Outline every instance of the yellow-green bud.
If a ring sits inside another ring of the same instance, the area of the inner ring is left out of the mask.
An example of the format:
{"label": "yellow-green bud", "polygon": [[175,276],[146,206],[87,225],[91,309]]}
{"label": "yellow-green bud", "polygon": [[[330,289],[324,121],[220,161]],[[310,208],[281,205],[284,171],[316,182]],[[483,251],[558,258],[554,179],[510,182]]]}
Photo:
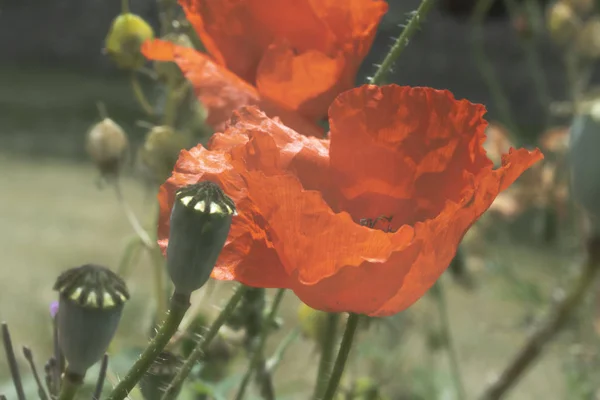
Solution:
{"label": "yellow-green bud", "polygon": [[152,28],[144,19],[137,15],[130,13],[125,13],[115,17],[105,41],[105,50],[108,54],[120,68],[134,70],[143,66],[146,61],[145,57],[141,54],[140,48],[144,41],[154,38],[154,32]]}
{"label": "yellow-green bud", "polygon": [[138,158],[139,164],[155,183],[162,183],[169,177],[178,158],[180,151],[189,145],[189,139],[184,135],[174,131],[170,126],[156,126],[150,130],[146,137],[143,147],[139,149]]}

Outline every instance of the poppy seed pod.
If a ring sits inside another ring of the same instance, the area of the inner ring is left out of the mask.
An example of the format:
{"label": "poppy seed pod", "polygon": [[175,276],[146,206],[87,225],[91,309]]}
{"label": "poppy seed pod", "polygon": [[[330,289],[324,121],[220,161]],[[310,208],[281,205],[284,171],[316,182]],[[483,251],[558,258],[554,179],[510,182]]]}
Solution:
{"label": "poppy seed pod", "polygon": [[103,177],[116,177],[118,174],[126,158],[129,143],[127,136],[122,128],[110,118],[104,118],[102,121],[92,126],[87,136],[86,149],[90,157],[94,161]]}
{"label": "poppy seed pod", "polygon": [[594,105],[592,105],[588,113],[583,113],[576,116],[572,124],[570,142],[570,150],[573,196],[586,210],[590,215],[593,225],[595,233],[600,233],[600,159],[597,154],[600,148],[600,100]]}
{"label": "poppy seed pod", "polygon": [[59,305],[57,319],[59,345],[68,363],[67,369],[69,373],[83,377],[88,368],[101,359],[109,345],[115,333],[120,320],[124,304],[128,300],[129,295],[125,282],[117,275],[106,267],[90,264],[64,271],[57,279],[53,289],[59,292]]}
{"label": "poppy seed pod", "polygon": [[166,251],[168,272],[174,285],[176,293],[188,295],[203,286],[208,280],[229,233],[233,215],[236,215],[236,208],[234,203],[222,190],[217,184],[209,181],[205,181],[186,186],[176,193],[175,201],[171,212],[170,225],[169,244]]}
{"label": "poppy seed pod", "polygon": [[143,66],[145,62],[145,57],[140,53],[140,48],[143,42],[154,37],[154,33],[152,27],[140,16],[130,13],[125,13],[118,16],[113,22],[105,41],[105,49],[108,54],[120,68],[134,70]]}

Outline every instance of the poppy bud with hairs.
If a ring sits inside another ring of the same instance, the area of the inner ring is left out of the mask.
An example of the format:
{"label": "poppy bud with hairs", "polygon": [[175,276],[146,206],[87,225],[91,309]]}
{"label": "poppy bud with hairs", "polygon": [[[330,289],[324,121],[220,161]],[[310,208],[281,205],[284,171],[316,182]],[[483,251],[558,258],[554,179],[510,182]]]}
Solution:
{"label": "poppy bud with hairs", "polygon": [[188,295],[203,286],[209,278],[228,236],[233,216],[237,214],[235,204],[222,190],[217,184],[209,181],[204,181],[184,187],[177,192],[174,204],[171,212],[169,242],[167,249],[167,266],[170,277],[175,286],[175,293]]}
{"label": "poppy bud with hairs", "polygon": [[57,279],[53,289],[59,292],[59,304],[57,316],[59,346],[67,361],[67,373],[78,377],[82,380],[88,368],[100,360],[106,351],[117,329],[121,316],[124,304],[130,298],[125,282],[117,275],[106,267],[90,264],[64,271]]}

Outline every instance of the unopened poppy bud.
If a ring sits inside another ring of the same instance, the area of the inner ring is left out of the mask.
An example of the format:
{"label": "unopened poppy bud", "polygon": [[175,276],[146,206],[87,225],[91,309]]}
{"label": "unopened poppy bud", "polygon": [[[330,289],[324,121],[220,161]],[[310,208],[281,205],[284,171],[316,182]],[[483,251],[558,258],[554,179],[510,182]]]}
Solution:
{"label": "unopened poppy bud", "polygon": [[596,59],[600,57],[600,17],[593,17],[584,24],[582,29],[577,38],[577,51],[582,56],[591,59]]}
{"label": "unopened poppy bud", "polygon": [[154,37],[154,33],[152,27],[140,16],[130,13],[124,13],[116,17],[111,26],[105,41],[105,49],[108,54],[120,68],[134,70],[143,66],[146,59],[140,52],[140,48],[143,42]]}
{"label": "unopened poppy bud", "polygon": [[94,125],[90,130],[87,137],[86,149],[90,157],[94,161],[103,177],[109,178],[117,176],[126,159],[128,148],[128,140],[127,136],[122,128],[110,118],[104,118],[102,121]]}
{"label": "unopened poppy bud", "polygon": [[68,363],[67,372],[83,377],[88,368],[100,360],[106,351],[114,335],[120,320],[124,304],[128,300],[129,295],[125,282],[117,275],[106,267],[90,264],[64,271],[57,279],[53,289],[59,291],[59,307],[57,316],[58,336],[59,345]]}
{"label": "unopened poppy bud", "polygon": [[188,146],[189,142],[188,138],[184,135],[174,131],[170,126],[156,126],[150,130],[146,137],[144,144],[140,149],[138,155],[138,160],[145,173],[147,173],[152,181],[160,183],[164,182],[170,175],[177,160],[180,151]]}
{"label": "unopened poppy bud", "polygon": [[203,286],[209,278],[218,257],[222,250],[228,235],[233,217],[236,213],[236,208],[234,203],[222,190],[217,184],[209,181],[205,181],[184,187],[177,192],[170,219],[170,232],[167,253],[167,266],[170,277],[175,286],[175,292],[184,295],[188,295]]}
{"label": "unopened poppy bud", "polygon": [[[140,389],[145,400],[159,400],[163,399],[164,392],[176,375],[184,362],[179,356],[167,351],[163,351],[158,356],[140,381]],[[181,385],[169,393],[167,399],[176,399],[181,389]]]}
{"label": "unopened poppy bud", "polygon": [[564,44],[571,40],[575,37],[581,26],[580,19],[569,5],[562,1],[557,1],[548,8],[547,19],[547,28],[550,36],[554,42],[560,45]]}
{"label": "unopened poppy bud", "polygon": [[589,112],[579,114],[575,118],[571,127],[570,148],[571,168],[572,176],[571,180],[573,193],[574,197],[590,215],[594,229],[594,234],[600,234],[600,158],[598,154],[600,147],[600,100],[597,100],[590,108]]}

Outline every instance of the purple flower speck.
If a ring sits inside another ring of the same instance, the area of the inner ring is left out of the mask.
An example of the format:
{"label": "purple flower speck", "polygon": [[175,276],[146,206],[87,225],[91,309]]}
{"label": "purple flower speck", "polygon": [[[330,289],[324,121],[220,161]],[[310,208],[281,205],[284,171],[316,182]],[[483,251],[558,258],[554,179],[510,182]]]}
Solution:
{"label": "purple flower speck", "polygon": [[52,318],[55,318],[59,308],[59,302],[57,301],[53,301],[50,305],[50,314]]}

